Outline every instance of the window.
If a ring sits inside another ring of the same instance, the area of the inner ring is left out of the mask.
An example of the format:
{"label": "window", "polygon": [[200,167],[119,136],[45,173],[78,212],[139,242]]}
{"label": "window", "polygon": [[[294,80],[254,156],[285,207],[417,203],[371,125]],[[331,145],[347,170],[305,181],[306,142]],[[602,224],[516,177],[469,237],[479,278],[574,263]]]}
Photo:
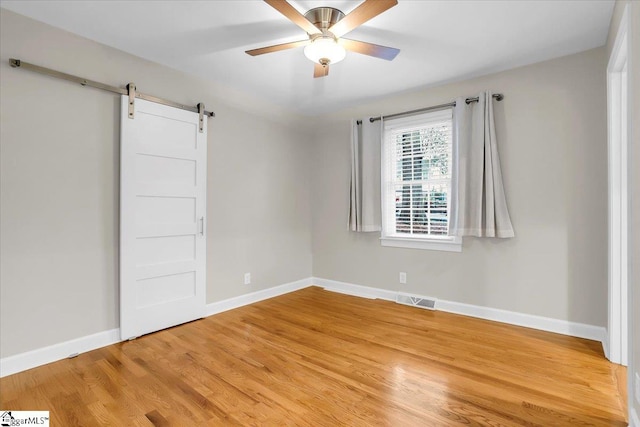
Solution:
{"label": "window", "polygon": [[448,109],[397,119],[389,120],[384,123],[382,182],[382,196],[383,228],[381,242],[383,246],[391,246],[454,251],[461,251],[461,239],[448,236],[450,205],[452,142],[452,110]]}

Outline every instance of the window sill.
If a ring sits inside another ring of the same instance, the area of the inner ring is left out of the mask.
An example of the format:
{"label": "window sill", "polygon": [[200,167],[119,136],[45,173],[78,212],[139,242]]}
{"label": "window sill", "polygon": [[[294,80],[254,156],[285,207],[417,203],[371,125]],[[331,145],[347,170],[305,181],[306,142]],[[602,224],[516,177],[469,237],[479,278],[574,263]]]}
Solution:
{"label": "window sill", "polygon": [[380,237],[381,246],[394,247],[415,249],[432,250],[454,252],[462,252],[462,237],[457,237],[438,239],[424,239],[408,238],[392,237],[386,236],[388,237]]}

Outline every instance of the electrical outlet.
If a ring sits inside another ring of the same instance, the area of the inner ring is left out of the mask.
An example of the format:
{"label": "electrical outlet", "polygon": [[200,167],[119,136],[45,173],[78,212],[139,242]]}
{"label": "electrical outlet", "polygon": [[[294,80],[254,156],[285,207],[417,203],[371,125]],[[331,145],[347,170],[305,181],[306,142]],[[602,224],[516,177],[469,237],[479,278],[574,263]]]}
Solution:
{"label": "electrical outlet", "polygon": [[635,375],[635,398],[638,404],[640,404],[640,373],[636,372]]}
{"label": "electrical outlet", "polygon": [[399,280],[400,284],[406,284],[407,282],[407,276],[406,272],[400,272],[399,275]]}
{"label": "electrical outlet", "polygon": [[245,273],[244,276],[244,284],[247,285],[251,283],[251,273]]}

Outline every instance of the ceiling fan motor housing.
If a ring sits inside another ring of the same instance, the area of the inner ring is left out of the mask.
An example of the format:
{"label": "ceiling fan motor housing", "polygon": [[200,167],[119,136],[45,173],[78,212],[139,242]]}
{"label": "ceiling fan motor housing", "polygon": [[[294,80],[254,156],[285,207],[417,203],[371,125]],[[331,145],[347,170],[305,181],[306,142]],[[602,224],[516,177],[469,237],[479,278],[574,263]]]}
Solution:
{"label": "ceiling fan motor housing", "polygon": [[337,9],[329,7],[319,7],[310,10],[306,12],[304,16],[319,29],[324,33],[332,26],[346,16],[342,11]]}

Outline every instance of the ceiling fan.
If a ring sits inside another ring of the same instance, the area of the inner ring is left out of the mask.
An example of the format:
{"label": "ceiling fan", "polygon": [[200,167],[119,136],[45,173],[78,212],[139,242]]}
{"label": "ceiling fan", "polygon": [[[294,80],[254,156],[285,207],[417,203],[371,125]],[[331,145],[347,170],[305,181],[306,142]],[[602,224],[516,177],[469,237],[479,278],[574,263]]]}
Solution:
{"label": "ceiling fan", "polygon": [[304,53],[306,57],[315,63],[314,72],[314,78],[327,76],[329,72],[329,65],[334,64],[344,59],[347,50],[387,60],[393,60],[401,50],[393,48],[360,41],[342,38],[343,35],[347,33],[397,4],[397,0],[366,0],[347,15],[337,9],[329,7],[320,7],[309,10],[303,15],[285,0],[263,0],[308,33],[308,39],[249,50],[245,53],[254,56],[294,48],[305,46]]}

